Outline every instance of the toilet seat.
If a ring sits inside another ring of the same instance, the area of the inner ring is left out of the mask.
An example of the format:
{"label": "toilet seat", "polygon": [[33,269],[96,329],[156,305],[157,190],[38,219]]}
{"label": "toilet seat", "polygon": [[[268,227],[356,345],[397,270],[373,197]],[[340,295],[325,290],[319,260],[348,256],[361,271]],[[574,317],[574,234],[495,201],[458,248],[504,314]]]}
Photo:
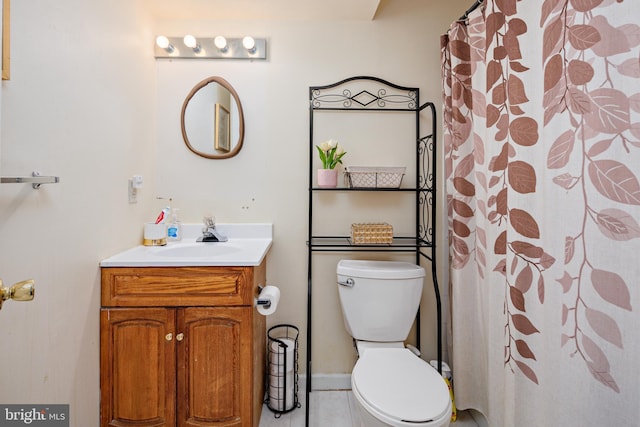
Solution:
{"label": "toilet seat", "polygon": [[408,422],[412,425],[441,425],[442,420],[449,420],[451,413],[451,403],[447,385],[436,370],[409,350],[404,348],[379,348],[367,350],[357,362],[352,373],[352,390],[373,414],[392,425],[403,425]]}

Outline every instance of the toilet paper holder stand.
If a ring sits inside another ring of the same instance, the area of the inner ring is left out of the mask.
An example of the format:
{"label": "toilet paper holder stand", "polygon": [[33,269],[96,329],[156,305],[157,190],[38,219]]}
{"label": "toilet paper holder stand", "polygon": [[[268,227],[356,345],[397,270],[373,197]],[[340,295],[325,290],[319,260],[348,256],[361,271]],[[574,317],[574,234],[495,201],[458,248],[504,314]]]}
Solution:
{"label": "toilet paper holder stand", "polygon": [[267,388],[264,402],[269,410],[273,411],[275,419],[284,414],[302,406],[298,398],[298,344],[299,330],[296,326],[289,324],[279,324],[267,329],[267,362],[266,377]]}

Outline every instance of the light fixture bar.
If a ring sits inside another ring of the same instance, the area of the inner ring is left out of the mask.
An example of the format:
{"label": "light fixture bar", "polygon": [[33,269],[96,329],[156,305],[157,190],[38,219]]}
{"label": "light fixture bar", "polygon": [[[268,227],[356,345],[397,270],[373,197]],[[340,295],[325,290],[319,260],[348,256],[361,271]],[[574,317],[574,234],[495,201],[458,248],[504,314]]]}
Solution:
{"label": "light fixture bar", "polygon": [[253,38],[255,43],[252,49],[245,48],[243,44],[243,38],[226,38],[226,48],[221,49],[216,46],[214,37],[204,38],[197,37],[197,42],[200,48],[197,51],[192,47],[185,45],[184,37],[165,37],[174,50],[170,51],[155,44],[154,45],[154,54],[155,58],[174,58],[197,59],[253,59],[266,60],[266,39]]}

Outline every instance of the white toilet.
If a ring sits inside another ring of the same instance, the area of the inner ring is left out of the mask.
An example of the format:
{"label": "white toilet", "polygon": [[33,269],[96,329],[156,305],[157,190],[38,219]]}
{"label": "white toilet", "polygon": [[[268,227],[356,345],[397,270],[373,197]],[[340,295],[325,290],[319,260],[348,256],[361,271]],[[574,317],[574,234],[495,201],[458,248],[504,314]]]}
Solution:
{"label": "white toilet", "polygon": [[357,400],[363,427],[449,427],[452,407],[448,388],[442,376],[430,365],[404,346],[404,341],[407,337],[415,318],[421,297],[425,272],[421,266],[403,262],[381,261],[341,260],[337,267],[339,293],[346,329],[355,340],[359,357],[353,369],[351,379],[352,391]]}

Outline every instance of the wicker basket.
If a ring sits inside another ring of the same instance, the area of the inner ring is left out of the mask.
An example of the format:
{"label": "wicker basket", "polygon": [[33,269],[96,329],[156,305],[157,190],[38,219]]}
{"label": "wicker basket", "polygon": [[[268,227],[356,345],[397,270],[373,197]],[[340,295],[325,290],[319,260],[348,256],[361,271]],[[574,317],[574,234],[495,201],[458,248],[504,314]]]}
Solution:
{"label": "wicker basket", "polygon": [[355,223],[351,225],[351,243],[355,245],[374,244],[391,244],[393,240],[393,227],[387,223]]}
{"label": "wicker basket", "polygon": [[406,169],[405,167],[367,167],[351,166],[346,168],[345,172],[349,188],[399,188]]}

